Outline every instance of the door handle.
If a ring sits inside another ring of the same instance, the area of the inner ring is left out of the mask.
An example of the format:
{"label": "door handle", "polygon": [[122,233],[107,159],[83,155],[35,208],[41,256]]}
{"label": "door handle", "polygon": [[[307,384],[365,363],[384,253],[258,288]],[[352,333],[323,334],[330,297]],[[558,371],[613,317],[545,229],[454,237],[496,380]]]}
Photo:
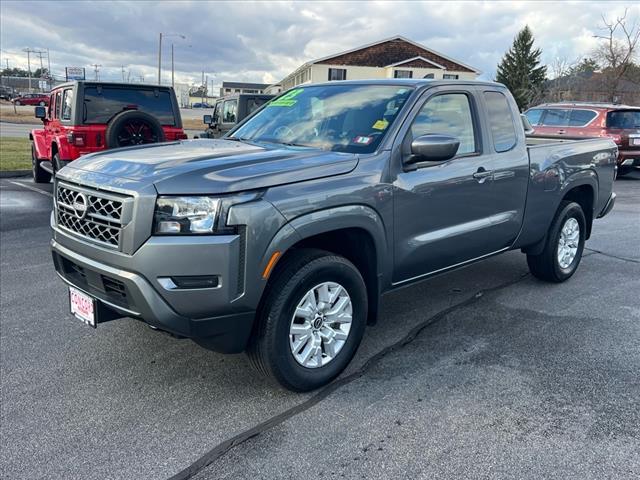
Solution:
{"label": "door handle", "polygon": [[485,167],[481,167],[472,175],[474,179],[475,179],[480,183],[484,183],[485,180],[493,175],[493,172],[487,170],[483,168]]}
{"label": "door handle", "polygon": [[562,129],[561,129],[556,132],[559,134],[565,134],[566,132],[566,130]]}

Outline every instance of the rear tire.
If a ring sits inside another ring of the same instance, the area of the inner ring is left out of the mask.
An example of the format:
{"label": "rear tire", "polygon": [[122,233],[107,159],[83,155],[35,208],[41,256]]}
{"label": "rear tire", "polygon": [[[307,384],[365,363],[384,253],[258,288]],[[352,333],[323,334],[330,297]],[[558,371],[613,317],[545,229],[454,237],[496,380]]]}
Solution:
{"label": "rear tire", "polygon": [[527,263],[532,274],[537,278],[544,281],[557,283],[564,282],[574,274],[581,260],[586,236],[586,220],[581,206],[576,202],[563,201],[560,206],[548,232],[546,242],[542,253],[538,255],[527,255]]}
{"label": "rear tire", "polygon": [[[352,359],[361,341],[367,317],[367,292],[363,278],[355,266],[345,258],[321,250],[301,249],[292,251],[279,265],[267,289],[247,351],[249,359],[254,368],[264,375],[272,377],[287,389],[295,391],[309,391],[327,384],[341,373]],[[302,328],[303,333],[293,333]]]}
{"label": "rear tire", "polygon": [[40,163],[41,161],[37,159],[35,148],[32,142],[31,148],[32,156],[32,173],[33,179],[35,183],[49,183],[51,180],[51,174],[41,168]]}

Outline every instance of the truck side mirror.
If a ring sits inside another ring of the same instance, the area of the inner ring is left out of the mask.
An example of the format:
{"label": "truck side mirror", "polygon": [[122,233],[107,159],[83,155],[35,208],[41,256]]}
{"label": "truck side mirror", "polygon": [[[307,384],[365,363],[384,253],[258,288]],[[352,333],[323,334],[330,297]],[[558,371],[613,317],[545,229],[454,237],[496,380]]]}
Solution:
{"label": "truck side mirror", "polygon": [[527,117],[523,114],[520,114],[524,130],[526,135],[530,135],[534,133],[535,131],[533,127]]}
{"label": "truck side mirror", "polygon": [[42,106],[36,106],[35,109],[35,117],[40,119],[43,120],[46,118],[46,107]]}
{"label": "truck side mirror", "polygon": [[211,125],[209,124],[213,123],[213,116],[209,114],[203,116],[203,123],[206,124]]}
{"label": "truck side mirror", "polygon": [[457,138],[449,135],[439,134],[425,134],[414,139],[411,143],[411,154],[405,160],[405,164],[413,164],[421,162],[439,162],[449,160],[455,156],[459,148],[460,142]]}

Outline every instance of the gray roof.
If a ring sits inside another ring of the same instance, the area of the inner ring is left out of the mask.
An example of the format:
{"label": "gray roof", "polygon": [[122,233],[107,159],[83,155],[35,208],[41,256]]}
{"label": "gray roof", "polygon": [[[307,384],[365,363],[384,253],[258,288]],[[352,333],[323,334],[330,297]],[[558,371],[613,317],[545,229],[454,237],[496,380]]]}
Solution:
{"label": "gray roof", "polygon": [[269,84],[256,83],[238,82],[222,82],[222,88],[234,88],[257,89],[263,89],[268,88]]}

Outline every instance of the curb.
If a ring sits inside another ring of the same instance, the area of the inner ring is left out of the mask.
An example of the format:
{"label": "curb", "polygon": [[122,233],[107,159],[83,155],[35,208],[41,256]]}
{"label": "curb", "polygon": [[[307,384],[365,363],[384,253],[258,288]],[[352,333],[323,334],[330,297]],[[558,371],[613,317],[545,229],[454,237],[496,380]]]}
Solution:
{"label": "curb", "polygon": [[0,178],[13,178],[26,176],[31,174],[31,170],[8,170],[6,171],[0,171]]}

